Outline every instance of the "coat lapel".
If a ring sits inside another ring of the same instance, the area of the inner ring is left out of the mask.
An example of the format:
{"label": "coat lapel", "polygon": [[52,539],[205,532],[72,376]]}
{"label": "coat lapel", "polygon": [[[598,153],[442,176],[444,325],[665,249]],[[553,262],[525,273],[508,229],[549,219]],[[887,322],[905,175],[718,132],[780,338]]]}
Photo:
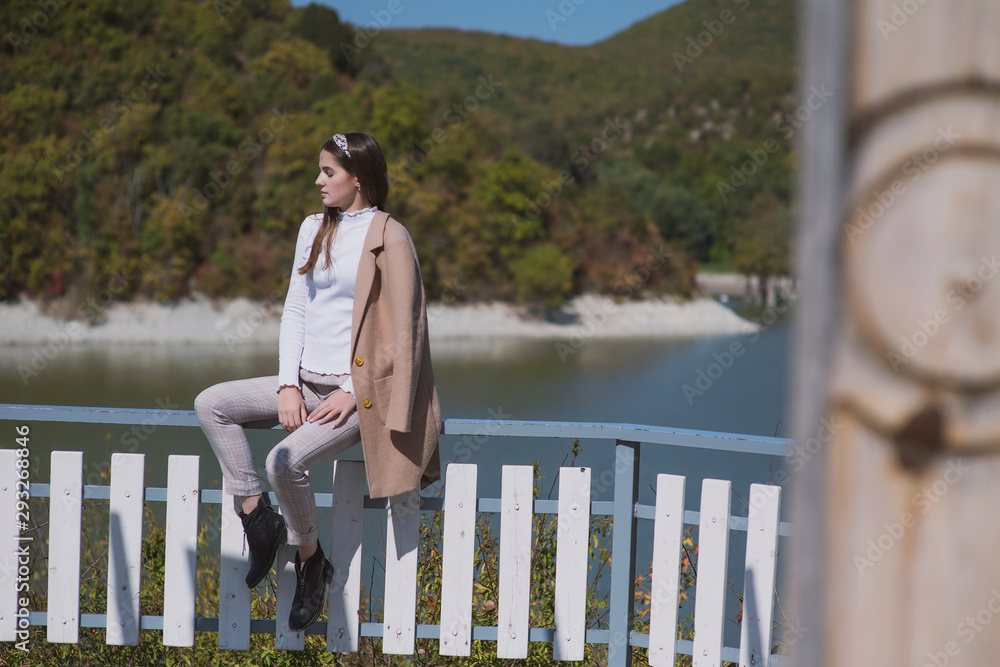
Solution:
{"label": "coat lapel", "polygon": [[390,215],[380,210],[373,218],[364,241],[358,266],[353,303],[351,339],[351,351],[350,360],[354,358],[358,342],[358,334],[361,322],[365,314],[376,269],[375,258],[384,245],[384,230]]}

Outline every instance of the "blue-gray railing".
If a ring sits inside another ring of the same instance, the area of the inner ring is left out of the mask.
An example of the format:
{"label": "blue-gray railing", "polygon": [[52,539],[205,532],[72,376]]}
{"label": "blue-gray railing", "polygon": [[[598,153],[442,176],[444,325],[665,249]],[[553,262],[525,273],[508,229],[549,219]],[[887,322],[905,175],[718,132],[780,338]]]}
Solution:
{"label": "blue-gray railing", "polygon": [[[614,440],[616,444],[614,472],[614,501],[592,501],[592,514],[613,516],[608,630],[587,629],[586,643],[608,644],[608,665],[618,667],[631,664],[631,646],[649,648],[649,635],[633,633],[637,519],[654,519],[655,507],[638,503],[638,481],[641,443],[783,457],[791,455],[790,443],[787,439],[631,424],[463,419],[443,419],[443,435],[469,438],[498,437],[516,437]],[[200,426],[194,411],[93,407],[0,404],[0,421],[169,426]],[[472,639],[497,640],[497,627],[474,626]],[[500,498],[479,498],[478,511],[500,512]],[[361,623],[360,636],[381,637],[383,625],[379,623]],[[438,638],[439,625],[418,624],[417,638]],[[530,641],[552,641],[552,628],[531,628]],[[442,509],[443,498],[421,498],[420,509],[430,511]],[[253,632],[274,631],[274,620],[254,619],[252,627]],[[557,501],[535,500],[535,512],[557,512]],[[722,658],[733,663],[739,661],[739,648],[725,647]],[[216,630],[217,619],[199,619],[197,630]],[[103,620],[83,615],[81,626],[98,628]],[[746,530],[747,518],[732,517],[732,529]],[[365,507],[385,508],[385,500],[365,498]],[[678,652],[691,656],[691,641],[678,641]],[[45,624],[45,612],[32,612],[32,625]],[[698,512],[687,510],[684,523],[698,524]],[[47,485],[33,485],[32,495],[47,495]],[[778,533],[784,536],[790,535],[790,526],[782,521]],[[218,502],[222,500],[205,497],[202,502]],[[317,624],[311,632],[326,632]]]}

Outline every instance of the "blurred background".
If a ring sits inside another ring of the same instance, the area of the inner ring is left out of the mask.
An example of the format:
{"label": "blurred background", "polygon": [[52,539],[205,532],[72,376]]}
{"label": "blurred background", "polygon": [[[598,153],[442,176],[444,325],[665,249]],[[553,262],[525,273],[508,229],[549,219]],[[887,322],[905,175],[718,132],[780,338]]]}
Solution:
{"label": "blurred background", "polygon": [[[284,291],[298,224],[319,206],[313,184],[319,147],[335,131],[365,130],[377,138],[388,156],[393,185],[387,208],[412,231],[430,298],[452,293],[456,300],[559,300],[583,291],[607,293],[658,243],[668,244],[677,255],[644,286],[649,291],[690,295],[698,266],[766,276],[787,273],[790,172],[797,121],[794,106],[794,2],[782,1],[689,0],[581,46],[467,30],[395,28],[424,11],[419,3],[389,3],[351,25],[330,7],[269,0],[91,2],[71,5],[52,0],[52,18],[35,2],[6,2],[0,10],[3,66],[0,70],[0,258],[0,298],[60,299],[67,312],[121,275],[125,284],[116,296],[171,300],[197,291],[212,297],[269,298]],[[592,2],[564,16],[556,3],[536,3],[513,18],[532,30],[553,22],[552,39],[611,3]]]}

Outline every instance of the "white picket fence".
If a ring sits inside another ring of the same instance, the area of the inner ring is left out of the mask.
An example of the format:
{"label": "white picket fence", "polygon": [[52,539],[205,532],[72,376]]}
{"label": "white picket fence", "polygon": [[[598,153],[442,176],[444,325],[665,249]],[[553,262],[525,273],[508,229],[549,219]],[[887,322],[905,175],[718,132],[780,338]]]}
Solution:
{"label": "white picket fence", "polygon": [[[328,621],[315,623],[307,632],[326,635],[327,651],[356,652],[360,636],[381,636],[383,653],[413,655],[417,638],[438,638],[441,655],[469,655],[472,639],[495,640],[498,658],[525,658],[530,641],[551,641],[553,660],[582,661],[585,643],[607,644],[611,664],[631,664],[631,646],[648,647],[650,665],[674,666],[677,654],[692,655],[695,667],[737,662],[742,666],[780,665],[780,656],[770,654],[778,537],[789,533],[789,525],[779,522],[780,486],[751,485],[748,517],[731,516],[729,480],[703,480],[699,512],[684,508],[685,477],[667,474],[656,475],[656,507],[635,503],[637,469],[615,474],[623,489],[613,502],[591,501],[591,470],[582,466],[560,468],[557,502],[534,498],[532,466],[503,465],[500,499],[477,496],[477,465],[448,464],[444,498],[420,498],[416,491],[384,500],[364,496],[364,462],[335,461],[332,494],[317,494],[317,506],[332,507],[330,533],[337,538],[325,549],[336,571],[328,596]],[[52,451],[50,484],[30,483],[30,495],[49,497],[48,610],[28,613],[30,625],[46,625],[48,642],[77,643],[80,627],[107,627],[107,644],[135,645],[141,629],[162,630],[165,646],[192,646],[196,631],[217,631],[219,648],[249,650],[251,632],[274,632],[277,649],[303,649],[305,633],[288,630],[287,619],[294,588],[293,547],[283,546],[277,558],[277,619],[251,619],[250,593],[244,582],[247,566],[241,525],[232,496],[223,491],[199,489],[199,456],[168,456],[168,486],[143,488],[144,454],[113,454],[110,486],[83,486],[83,453]],[[81,509],[84,498],[110,500],[107,614],[80,614]],[[555,628],[529,628],[532,515],[557,512]],[[585,611],[591,515],[613,515],[613,552],[634,562],[613,562],[610,629],[587,628]],[[472,625],[476,512],[500,513],[498,626],[488,627]],[[438,625],[416,624],[419,512],[444,510],[441,612]],[[139,603],[144,502],[166,502],[166,555],[163,616],[140,615]],[[199,503],[222,503],[222,520],[218,618],[196,618],[195,609]],[[365,508],[387,509],[383,623],[361,622],[362,513]],[[740,647],[723,647],[730,533],[733,529],[747,532]],[[654,520],[649,634],[632,630],[636,520]],[[679,585],[684,524],[699,526],[693,641],[677,639]],[[0,541],[19,546],[17,454],[12,450],[0,450]],[[0,641],[14,641],[18,627],[17,553],[6,549],[0,553]],[[620,456],[637,448],[638,444],[619,441]]]}

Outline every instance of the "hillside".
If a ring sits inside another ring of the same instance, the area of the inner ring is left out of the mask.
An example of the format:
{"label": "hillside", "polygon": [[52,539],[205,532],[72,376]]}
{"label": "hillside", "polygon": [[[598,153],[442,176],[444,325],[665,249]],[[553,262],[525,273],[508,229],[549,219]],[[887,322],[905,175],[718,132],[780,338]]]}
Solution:
{"label": "hillside", "polygon": [[[568,170],[589,191],[650,218],[668,240],[701,261],[717,261],[749,274],[768,275],[788,272],[788,252],[792,229],[789,205],[794,147],[783,120],[794,104],[796,7],[794,0],[687,0],[637,23],[601,43],[581,47],[461,30],[387,30],[377,38],[372,48],[398,77],[417,88],[437,119],[474,90],[479,76],[488,75],[502,82],[497,93],[484,100],[476,113],[505,144],[556,170]],[[609,119],[624,129],[605,144],[599,138],[608,138]]]}
{"label": "hillside", "polygon": [[[38,26],[26,22],[39,12],[34,0],[15,0],[0,7],[0,135],[0,299],[39,298],[83,319],[99,318],[102,310],[86,306],[97,298],[125,300],[140,295],[166,301],[193,294],[279,299],[285,287],[298,224],[319,207],[313,183],[318,148],[333,131],[365,130],[377,138],[386,152],[393,184],[387,208],[407,225],[416,243],[428,294],[449,301],[502,300],[552,306],[584,291],[634,298],[653,293],[690,294],[698,262],[715,261],[763,275],[784,270],[790,233],[788,205],[793,147],[775,123],[792,106],[794,17],[792,0],[688,0],[596,45],[582,47],[453,30],[387,30],[351,59],[339,48],[358,32],[323,5],[293,9],[286,0],[98,0],[59,7]],[[673,53],[686,51],[688,37],[706,42],[701,54],[678,68]],[[748,163],[752,174],[734,180]]]}
{"label": "hillside", "polygon": [[[674,123],[693,129],[705,124],[684,114],[691,107],[708,106],[713,99],[720,109],[750,111],[764,119],[787,106],[795,76],[795,3],[790,0],[740,0],[689,0],[646,19],[598,44],[582,47],[461,30],[388,30],[378,37],[374,46],[397,76],[422,90],[427,98],[446,108],[447,102],[469,95],[479,75],[488,74],[503,82],[502,92],[483,105],[512,141],[528,150],[538,137],[532,130],[532,119],[546,118],[557,130],[585,141],[587,132],[600,126],[607,115],[632,118],[633,137],[655,136]],[[749,138],[766,138],[761,122],[740,120],[742,133]],[[706,20],[719,35],[704,35],[700,56],[687,40],[707,31]]]}

